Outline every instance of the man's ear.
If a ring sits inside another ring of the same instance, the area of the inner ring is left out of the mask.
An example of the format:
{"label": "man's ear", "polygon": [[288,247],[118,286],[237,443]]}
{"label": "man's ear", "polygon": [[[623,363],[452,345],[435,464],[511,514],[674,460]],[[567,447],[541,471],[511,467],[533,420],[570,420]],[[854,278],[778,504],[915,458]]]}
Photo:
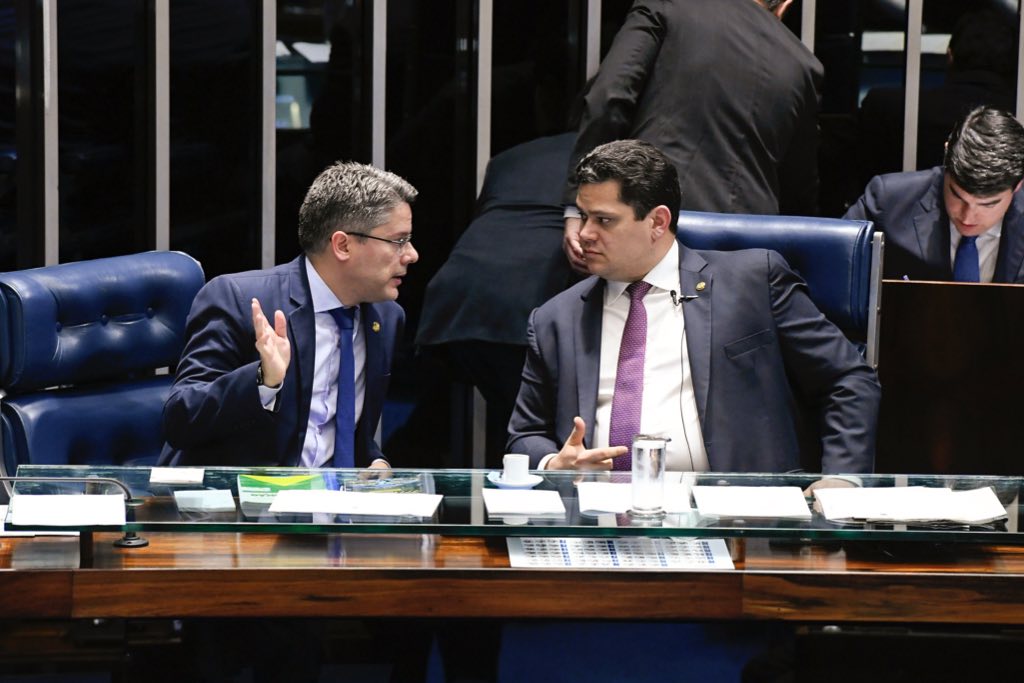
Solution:
{"label": "man's ear", "polygon": [[349,236],[345,232],[338,230],[331,235],[329,245],[332,253],[335,258],[340,261],[348,260],[351,256],[350,248],[351,240]]}
{"label": "man's ear", "polygon": [[651,232],[652,242],[660,239],[665,232],[670,230],[671,212],[667,206],[660,205],[651,210],[650,216],[652,219],[652,225]]}

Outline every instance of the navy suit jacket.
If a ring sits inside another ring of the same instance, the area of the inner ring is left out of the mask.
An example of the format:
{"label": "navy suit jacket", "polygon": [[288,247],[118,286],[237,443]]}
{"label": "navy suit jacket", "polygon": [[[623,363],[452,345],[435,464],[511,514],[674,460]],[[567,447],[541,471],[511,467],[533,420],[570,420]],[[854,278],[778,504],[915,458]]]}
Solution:
{"label": "navy suit jacket", "polygon": [[[872,179],[859,199],[846,213],[844,218],[870,220],[885,234],[885,250],[883,276],[890,279],[908,278],[914,280],[953,281],[950,253],[949,219],[942,196],[943,168],[936,167],[925,171],[885,174]],[[1024,283],[1024,199],[1021,192],[1016,192],[1003,221],[994,279],[995,283]]]}
{"label": "navy suit jacket", "polygon": [[[315,350],[315,323],[304,257],[299,258],[271,269],[220,276],[208,282],[197,295],[187,321],[186,343],[169,398],[164,405],[164,434],[167,441],[159,463],[169,465],[298,466],[310,410]],[[365,392],[362,414],[356,432],[356,466],[367,466],[382,453],[373,438],[383,405],[395,346],[404,326],[404,312],[395,302],[361,305],[360,312],[366,341]],[[277,308],[286,314],[292,358],[273,412],[262,407],[257,384],[258,354],[256,350],[250,303],[252,298],[258,299],[269,318]]]}
{"label": "navy suit jacket", "polygon": [[[696,296],[684,304],[685,332],[696,402],[711,470],[781,472],[806,469],[834,474],[872,471],[880,389],[874,372],[840,331],[823,317],[808,297],[805,285],[776,252],[756,250],[730,252],[696,251],[680,247],[681,288],[684,295]],[[557,452],[570,434],[574,416],[579,415],[587,422],[586,444],[592,444],[599,374],[601,329],[605,281],[593,276],[553,298],[531,314],[528,354],[516,407],[510,422],[509,452],[529,453],[534,468],[545,454]]]}
{"label": "navy suit jacket", "polygon": [[[684,209],[730,213],[816,215],[818,188],[818,94],[824,71],[819,61],[786,26],[762,6],[750,0],[637,0],[631,7],[584,99],[584,111],[569,167],[570,176],[580,158],[600,144],[621,139],[639,138],[659,148],[677,168]],[[562,200],[567,204],[575,203],[577,187],[570,180]]]}

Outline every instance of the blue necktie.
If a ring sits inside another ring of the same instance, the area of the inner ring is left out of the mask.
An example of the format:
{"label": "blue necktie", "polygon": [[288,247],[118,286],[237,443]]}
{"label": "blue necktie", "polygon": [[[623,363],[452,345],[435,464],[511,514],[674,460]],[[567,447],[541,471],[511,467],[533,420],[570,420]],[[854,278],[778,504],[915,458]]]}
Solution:
{"label": "blue necktie", "polygon": [[355,466],[355,380],[353,342],[354,319],[356,308],[342,308],[330,310],[340,330],[340,367],[338,381],[335,444],[333,466],[340,468],[350,468]]}
{"label": "blue necktie", "polygon": [[980,282],[979,256],[976,243],[977,237],[962,236],[956,252],[953,269],[954,281],[961,282]]}

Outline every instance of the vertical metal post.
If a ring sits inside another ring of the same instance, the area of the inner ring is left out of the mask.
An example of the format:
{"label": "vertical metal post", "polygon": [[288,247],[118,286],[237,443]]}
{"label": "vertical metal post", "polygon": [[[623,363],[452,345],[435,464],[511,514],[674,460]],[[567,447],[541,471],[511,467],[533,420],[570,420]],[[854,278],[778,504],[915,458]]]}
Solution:
{"label": "vertical metal post", "polygon": [[910,171],[916,169],[917,161],[918,116],[921,70],[921,45],[923,0],[907,0],[907,19],[905,35],[906,63],[904,119],[903,171]]}
{"label": "vertical metal post", "polygon": [[476,153],[476,181],[475,186],[476,194],[479,196],[491,150],[491,114],[492,80],[493,28],[493,0],[479,0],[478,11],[477,44]]}
{"label": "vertical metal post", "polygon": [[601,35],[601,22],[602,4],[601,0],[587,0],[586,41],[585,73],[588,80],[597,73],[600,63]]}
{"label": "vertical metal post", "polygon": [[19,0],[16,5],[15,79],[16,85],[16,139],[18,200],[17,217],[18,244],[17,266],[23,268],[57,264],[59,258],[59,196],[58,192],[59,162],[57,67],[57,0]]}
{"label": "vertical metal post", "polygon": [[801,30],[800,39],[810,52],[814,53],[815,43],[816,9],[816,0],[803,0],[801,11]]}
{"label": "vertical metal post", "polygon": [[146,4],[147,63],[148,71],[146,82],[146,150],[148,159],[145,190],[146,224],[145,228],[148,232],[144,240],[146,247],[161,250],[169,250],[169,196],[170,192],[169,153],[170,118],[169,109],[169,76],[170,68],[169,45],[169,0],[148,0]]}
{"label": "vertical metal post", "polygon": [[260,240],[261,267],[270,267],[276,262],[276,236],[275,215],[276,193],[276,13],[277,0],[265,0],[261,2],[262,12],[260,19],[260,117],[260,198]]}
{"label": "vertical metal post", "polygon": [[1018,120],[1024,122],[1024,40],[1020,40],[1024,35],[1024,7],[1023,9],[1018,2],[1018,13],[1019,17],[1018,30],[1018,51],[1017,74],[1016,99],[1016,115]]}
{"label": "vertical metal post", "polygon": [[372,52],[371,107],[372,113],[371,136],[371,164],[379,168],[386,168],[385,148],[386,136],[385,124],[386,104],[386,61],[387,39],[387,0],[373,0],[372,35]]}

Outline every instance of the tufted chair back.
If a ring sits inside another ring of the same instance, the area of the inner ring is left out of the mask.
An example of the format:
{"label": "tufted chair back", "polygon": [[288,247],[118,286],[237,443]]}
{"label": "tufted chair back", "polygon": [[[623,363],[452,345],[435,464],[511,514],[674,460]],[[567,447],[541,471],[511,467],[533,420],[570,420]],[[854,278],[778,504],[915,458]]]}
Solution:
{"label": "tufted chair back", "polygon": [[0,413],[4,470],[13,475],[18,464],[86,464],[147,465],[155,462],[162,446],[161,413],[184,342],[185,320],[194,297],[205,281],[201,266],[192,258],[180,252],[148,252],[0,274]]}
{"label": "tufted chair back", "polygon": [[780,253],[790,265],[807,283],[810,297],[825,316],[861,347],[866,359],[873,367],[877,366],[878,315],[882,266],[883,234],[875,231],[870,221],[809,217],[769,216],[680,211],[677,238],[680,243],[692,249],[726,251],[754,248],[770,249]]}

